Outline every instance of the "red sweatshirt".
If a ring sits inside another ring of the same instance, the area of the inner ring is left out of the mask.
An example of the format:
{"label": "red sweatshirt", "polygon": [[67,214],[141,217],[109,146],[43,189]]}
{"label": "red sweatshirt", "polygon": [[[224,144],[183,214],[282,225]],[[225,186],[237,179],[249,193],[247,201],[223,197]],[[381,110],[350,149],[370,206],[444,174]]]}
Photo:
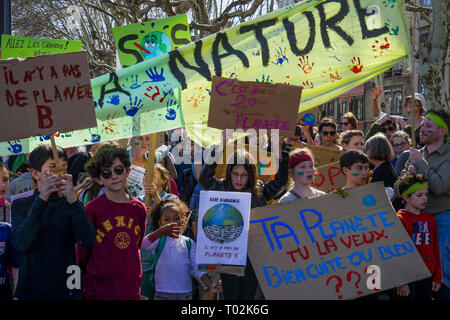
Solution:
{"label": "red sweatshirt", "polygon": [[432,275],[432,280],[440,285],[442,278],[440,256],[437,236],[437,232],[435,219],[432,215],[422,211],[419,215],[410,212],[402,209],[397,212],[397,214],[408,233],[412,237],[413,242]]}
{"label": "red sweatshirt", "polygon": [[142,274],[140,249],[146,229],[146,206],[135,198],[125,203],[118,203],[108,200],[106,196],[102,195],[88,203],[85,208],[88,216],[96,231],[96,240],[91,250],[78,245],[77,252],[77,259],[84,276],[84,291],[85,299],[118,299],[122,300],[129,299],[139,299]]}

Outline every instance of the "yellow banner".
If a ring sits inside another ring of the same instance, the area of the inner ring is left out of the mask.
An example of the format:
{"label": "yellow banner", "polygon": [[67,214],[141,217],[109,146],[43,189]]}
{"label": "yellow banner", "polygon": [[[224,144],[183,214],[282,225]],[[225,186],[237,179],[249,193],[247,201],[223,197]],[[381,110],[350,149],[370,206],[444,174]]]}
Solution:
{"label": "yellow banner", "polygon": [[[237,78],[242,81],[254,81],[290,84],[304,86],[299,108],[299,112],[305,111],[330,100],[365,82],[407,58],[409,53],[409,35],[404,0],[323,0],[319,1],[309,0],[274,12],[187,45],[169,53],[169,67],[175,78],[180,82],[182,90],[182,108],[184,124],[193,140],[205,146],[211,143],[218,130],[206,127],[208,116],[211,79],[213,75],[231,78]],[[194,130],[195,121],[202,121],[202,130]]]}

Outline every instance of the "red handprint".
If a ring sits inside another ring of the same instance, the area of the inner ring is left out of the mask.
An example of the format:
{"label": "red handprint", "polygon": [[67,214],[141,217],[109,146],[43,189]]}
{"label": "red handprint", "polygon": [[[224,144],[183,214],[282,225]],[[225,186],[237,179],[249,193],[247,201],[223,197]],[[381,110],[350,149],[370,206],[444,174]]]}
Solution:
{"label": "red handprint", "polygon": [[[145,97],[146,96],[150,98],[154,101],[157,96],[160,95],[160,90],[158,86],[149,86],[146,90],[150,92],[155,88],[156,92],[152,95],[151,96],[147,93],[145,93]],[[164,96],[158,101],[161,103],[163,102],[165,98],[168,94],[169,93],[165,93]]]}
{"label": "red handprint", "polygon": [[310,73],[312,70],[313,65],[314,67],[314,62],[312,62],[310,66],[309,61],[309,57],[308,55],[306,56],[301,56],[299,59],[300,63],[298,64],[299,66],[303,71],[306,74]]}
{"label": "red handprint", "polygon": [[112,133],[115,131],[111,128],[117,124],[113,120],[115,117],[117,113],[116,111],[110,118],[110,114],[108,114],[106,119],[107,123],[107,125],[103,124],[104,129],[107,134],[109,130],[111,134]]}
{"label": "red handprint", "polygon": [[311,89],[314,88],[313,82],[309,82],[308,80],[303,82],[302,83],[303,87],[307,89]]}
{"label": "red handprint", "polygon": [[353,66],[350,65],[348,66],[352,72],[356,74],[357,73],[361,72],[363,68],[363,64],[362,66],[360,62],[360,57],[357,58],[355,57],[354,56],[351,62],[352,62]]}
{"label": "red handprint", "polygon": [[382,55],[383,54],[383,50],[389,49],[390,47],[390,43],[388,41],[387,37],[386,37],[383,39],[387,42],[385,43],[380,45],[378,50],[377,44],[378,45],[380,42],[377,40],[375,40],[375,44],[373,45],[372,46],[372,51],[377,53],[379,49],[379,55],[376,55],[375,58],[376,58]]}

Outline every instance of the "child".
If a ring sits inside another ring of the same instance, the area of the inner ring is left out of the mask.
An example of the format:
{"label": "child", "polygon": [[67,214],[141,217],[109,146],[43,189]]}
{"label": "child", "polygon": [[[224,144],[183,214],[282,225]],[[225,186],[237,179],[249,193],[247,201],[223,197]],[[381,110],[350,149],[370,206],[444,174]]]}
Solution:
{"label": "child", "polygon": [[117,299],[123,300],[140,299],[140,287],[142,274],[139,250],[145,233],[146,219],[146,209],[143,203],[127,194],[126,189],[126,184],[131,165],[127,151],[117,146],[111,146],[105,145],[99,149],[86,165],[86,170],[97,183],[105,187],[105,193],[86,204],[86,211],[97,233],[96,240],[91,249],[78,247],[78,261],[85,279],[84,294],[86,299],[106,299],[110,300]]}
{"label": "child", "polygon": [[0,222],[4,222],[11,223],[10,203],[6,200],[6,196],[8,191],[9,183],[9,171],[7,167],[3,164],[0,164]]}
{"label": "child", "polygon": [[415,174],[407,173],[399,179],[398,186],[398,190],[405,204],[405,209],[400,209],[397,214],[406,230],[412,238],[413,242],[433,277],[400,286],[397,289],[397,294],[402,297],[408,297],[409,300],[431,300],[432,291],[437,292],[440,288],[442,276],[440,257],[437,235],[436,222],[433,216],[423,211],[427,203],[427,195],[428,187],[426,179],[420,174]]}
{"label": "child", "polygon": [[[192,300],[192,284],[190,272],[191,267],[194,272],[208,287],[213,293],[217,293],[221,292],[221,286],[219,282],[212,283],[208,276],[205,272],[198,271],[198,266],[195,261],[195,256],[196,248],[193,240],[182,235],[182,227],[186,224],[188,208],[181,200],[175,199],[167,199],[160,202],[152,211],[152,227],[155,231],[149,234],[144,240],[142,244],[142,249],[149,249],[155,252],[162,237],[166,237],[166,242],[161,252],[155,268],[155,300]],[[187,242],[190,242],[190,250],[189,248]]]}
{"label": "child", "polygon": [[[55,175],[56,162],[53,158],[52,146],[45,144],[37,147],[31,153],[29,159],[31,174],[37,185],[37,189],[31,197],[15,199],[12,205],[12,236],[14,245],[20,252],[20,269],[16,293],[16,297],[20,300],[65,299],[81,299],[82,291],[76,288],[70,289],[67,284],[69,274],[67,272],[69,266],[76,265],[75,243],[88,248],[95,241],[95,231],[90,223],[83,206],[78,200],[73,188],[72,176],[67,174]],[[57,149],[60,167],[67,168],[67,156],[64,150],[58,147]]]}
{"label": "child", "polygon": [[366,184],[366,181],[368,173],[369,161],[366,155],[362,151],[358,150],[346,150],[340,157],[340,166],[343,173],[346,177],[346,182],[343,189],[347,189],[359,186]]}
{"label": "child", "polygon": [[314,161],[311,153],[308,148],[298,149],[291,151],[288,165],[290,181],[288,191],[283,195],[279,201],[280,203],[295,200],[300,198],[305,199],[317,197],[326,193],[311,187],[314,176]]}
{"label": "child", "polygon": [[358,150],[363,150],[364,142],[364,133],[360,130],[347,130],[341,134],[340,137],[340,142],[342,146],[344,151],[351,150],[351,149]]}
{"label": "child", "polygon": [[[160,164],[154,164],[154,174],[153,183],[147,186],[146,183],[146,174],[144,177],[144,187],[146,194],[149,193],[152,197],[152,207],[147,209],[148,214],[147,217],[147,223],[145,237],[153,231],[150,216],[151,209],[157,206],[162,200],[170,198],[178,198],[174,194],[170,193],[170,173],[165,167]],[[154,294],[150,286],[149,279],[154,256],[150,250],[141,249],[142,276],[141,291],[141,295],[150,299]],[[147,198],[146,197],[139,197],[137,198],[145,204]]]}

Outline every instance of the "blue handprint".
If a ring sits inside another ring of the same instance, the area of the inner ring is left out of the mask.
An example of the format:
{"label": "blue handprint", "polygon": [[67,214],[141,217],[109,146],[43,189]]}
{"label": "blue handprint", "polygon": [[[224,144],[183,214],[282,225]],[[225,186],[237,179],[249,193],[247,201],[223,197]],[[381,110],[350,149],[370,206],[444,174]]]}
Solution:
{"label": "blue handprint", "polygon": [[127,109],[126,106],[123,106],[123,108],[128,116],[133,117],[143,106],[142,100],[141,98],[138,102],[138,99],[137,95],[134,100],[134,104],[131,97],[129,98],[130,102],[130,109]]}
{"label": "blue handprint", "polygon": [[176,110],[172,107],[176,107],[179,108],[179,107],[176,100],[170,100],[166,102],[167,109],[167,113],[165,116],[166,119],[169,120],[175,120],[176,116]]}
{"label": "blue handprint", "polygon": [[115,105],[119,105],[120,104],[120,100],[119,95],[114,95],[109,97],[110,99],[110,101],[107,101],[107,103]]}
{"label": "blue handprint", "polygon": [[129,88],[133,90],[138,88],[141,87],[141,84],[138,83],[138,75],[130,75],[130,78],[127,77],[125,80],[127,82],[122,85],[126,88]]}
{"label": "blue handprint", "polygon": [[152,68],[149,68],[146,72],[148,76],[152,82],[157,82],[164,81],[165,79],[163,75],[164,70],[165,69],[161,68],[161,72],[162,73],[158,74],[157,67],[154,67],[153,71]]}
{"label": "blue handprint", "polygon": [[7,148],[9,151],[15,154],[17,154],[21,153],[22,149],[22,145],[20,144],[20,140],[14,140],[12,144],[9,140],[8,143],[11,146]]}
{"label": "blue handprint", "polygon": [[41,142],[48,140],[50,140],[50,136],[40,136],[39,139]]}
{"label": "blue handprint", "polygon": [[91,142],[94,143],[100,142],[101,138],[101,136],[97,134],[91,134]]}

